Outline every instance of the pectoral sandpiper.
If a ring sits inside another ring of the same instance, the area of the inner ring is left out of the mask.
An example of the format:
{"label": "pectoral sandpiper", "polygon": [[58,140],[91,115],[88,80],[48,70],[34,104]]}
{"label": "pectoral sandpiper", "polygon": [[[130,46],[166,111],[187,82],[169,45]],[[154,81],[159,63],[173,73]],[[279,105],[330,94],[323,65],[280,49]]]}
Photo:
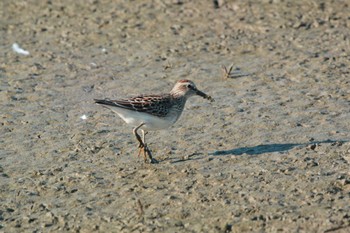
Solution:
{"label": "pectoral sandpiper", "polygon": [[[149,95],[138,95],[140,96],[125,99],[115,100],[103,99],[105,100],[95,99],[95,102],[109,108],[116,113],[128,124],[132,125],[134,127],[133,132],[139,143],[139,151],[138,155],[139,157],[142,150],[145,161],[147,161],[148,156],[150,162],[153,163],[157,162],[152,156],[152,154],[146,143],[145,136],[148,131],[164,129],[169,127],[175,123],[178,120],[182,113],[186,102],[189,97],[196,95],[200,96],[211,101],[213,101],[212,97],[197,89],[194,83],[189,80],[179,80],[170,92],[170,93],[157,95],[153,94]],[[142,133],[142,139],[138,132],[139,128]]]}

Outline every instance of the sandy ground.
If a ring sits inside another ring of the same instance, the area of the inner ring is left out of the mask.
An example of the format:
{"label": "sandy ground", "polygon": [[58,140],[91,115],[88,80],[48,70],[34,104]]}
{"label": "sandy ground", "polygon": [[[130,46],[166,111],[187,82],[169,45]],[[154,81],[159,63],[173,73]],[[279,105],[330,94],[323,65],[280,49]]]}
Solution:
{"label": "sandy ground", "polygon": [[[13,1],[5,0],[0,2],[0,178],[0,232],[306,232],[350,232],[350,226],[350,75],[350,34],[349,1],[296,1],[288,0],[254,1],[236,0],[218,1],[217,6],[211,1],[176,1],[172,0],[136,1],[110,1],[106,0],[74,1]],[[94,104],[93,98],[118,98],[141,93],[168,92],[176,81],[184,78],[193,80],[199,88],[215,98],[216,102],[212,103],[198,97],[190,99],[180,121],[167,131],[151,132],[148,137],[153,154],[161,162],[155,165],[145,164],[137,155],[137,144],[130,127],[110,111]],[[31,54],[26,56],[14,52],[10,46],[16,42]],[[233,62],[233,70],[225,79],[220,66],[229,67]],[[85,113],[87,120],[80,119]]]}

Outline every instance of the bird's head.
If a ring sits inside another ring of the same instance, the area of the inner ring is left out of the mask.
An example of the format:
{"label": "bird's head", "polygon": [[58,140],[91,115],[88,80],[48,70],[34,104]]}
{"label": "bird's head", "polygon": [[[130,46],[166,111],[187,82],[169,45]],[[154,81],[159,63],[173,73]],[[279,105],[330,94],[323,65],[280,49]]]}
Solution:
{"label": "bird's head", "polygon": [[197,95],[202,97],[211,101],[213,101],[213,99],[212,97],[197,89],[196,85],[191,81],[189,80],[183,79],[185,80],[179,80],[175,85],[171,91],[171,94],[175,96],[176,97],[184,97],[188,98],[192,96]]}

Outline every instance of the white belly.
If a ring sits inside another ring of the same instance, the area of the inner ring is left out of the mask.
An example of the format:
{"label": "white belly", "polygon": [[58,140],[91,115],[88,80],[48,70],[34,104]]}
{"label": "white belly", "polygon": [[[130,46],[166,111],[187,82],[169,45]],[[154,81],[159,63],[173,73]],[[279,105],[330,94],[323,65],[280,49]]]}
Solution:
{"label": "white belly", "polygon": [[128,124],[134,127],[136,127],[142,124],[143,122],[144,126],[140,127],[147,131],[157,130],[169,128],[171,126],[176,122],[179,116],[175,114],[169,114],[169,116],[162,118],[157,117],[150,114],[119,108],[114,107],[110,109],[112,110],[116,113]]}

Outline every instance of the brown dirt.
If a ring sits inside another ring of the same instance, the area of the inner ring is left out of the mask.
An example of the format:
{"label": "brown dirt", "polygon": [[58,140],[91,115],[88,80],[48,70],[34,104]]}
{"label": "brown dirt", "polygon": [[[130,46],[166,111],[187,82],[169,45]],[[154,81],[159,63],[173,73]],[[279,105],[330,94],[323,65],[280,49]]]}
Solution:
{"label": "brown dirt", "polygon": [[[235,0],[219,1],[219,9],[210,1],[176,1],[172,0],[136,1],[7,1],[0,2],[0,105],[0,232],[48,232],[53,231],[106,232],[350,232],[350,113],[349,109],[350,95],[349,69],[350,61],[349,1],[253,1]],[[153,153],[160,163],[155,165],[144,164],[141,158],[137,158],[137,144],[128,126],[112,112],[95,105],[92,98],[114,98],[170,90],[176,80],[190,78],[201,89],[215,98],[217,102],[211,103],[200,98],[191,98],[180,121],[167,131],[151,132],[148,137]],[[14,53],[10,47],[15,42],[30,52],[29,57]],[[230,77],[223,78],[222,65],[227,67],[234,63]],[[85,113],[87,120],[79,118]]]}

